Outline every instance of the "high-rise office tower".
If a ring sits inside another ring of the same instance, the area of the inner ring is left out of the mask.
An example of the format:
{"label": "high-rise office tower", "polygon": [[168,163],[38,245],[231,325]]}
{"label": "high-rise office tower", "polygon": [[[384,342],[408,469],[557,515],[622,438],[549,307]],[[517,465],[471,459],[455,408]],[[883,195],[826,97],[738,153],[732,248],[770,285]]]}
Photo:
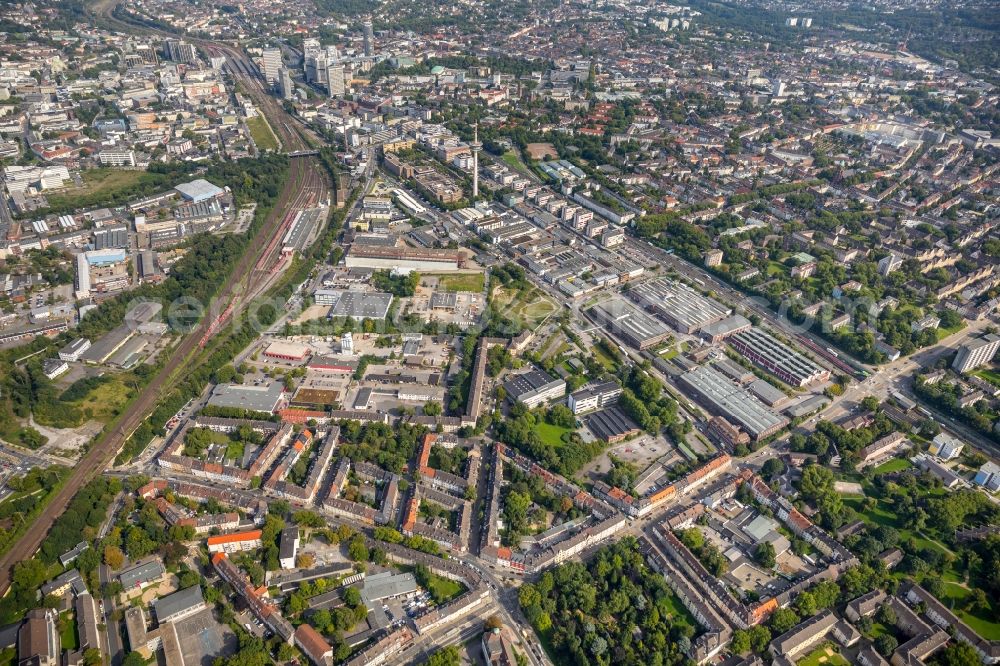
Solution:
{"label": "high-rise office tower", "polygon": [[363,27],[363,52],[366,57],[371,57],[374,53],[374,41],[372,20],[364,20]]}
{"label": "high-rise office tower", "polygon": [[303,71],[306,81],[310,83],[315,82],[315,63],[321,49],[319,40],[316,38],[306,38],[303,42]]}
{"label": "high-rise office tower", "polygon": [[959,347],[958,352],[953,362],[952,367],[956,372],[965,373],[989,363],[1000,349],[1000,336],[993,334],[987,334],[986,336],[966,342]]}
{"label": "high-rise office tower", "polygon": [[321,52],[313,61],[312,67],[314,74],[313,78],[311,82],[318,85],[327,86],[329,82],[328,73],[329,64],[325,54]]}
{"label": "high-rise office tower", "polygon": [[287,100],[293,100],[295,90],[290,71],[286,68],[282,67],[280,70],[279,79],[279,87],[282,99]]}
{"label": "high-rise office tower", "polygon": [[330,97],[343,97],[346,93],[347,74],[343,65],[334,65],[328,67],[327,73],[328,77],[328,89]]}
{"label": "high-rise office tower", "polygon": [[272,85],[278,82],[279,74],[282,67],[282,57],[280,48],[265,48],[262,52],[262,68],[265,79]]}

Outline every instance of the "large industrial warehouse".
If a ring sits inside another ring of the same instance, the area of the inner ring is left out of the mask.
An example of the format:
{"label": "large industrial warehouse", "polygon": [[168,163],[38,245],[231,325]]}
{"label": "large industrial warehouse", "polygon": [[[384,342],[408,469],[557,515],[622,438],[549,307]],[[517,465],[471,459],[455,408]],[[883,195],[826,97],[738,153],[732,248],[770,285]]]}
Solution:
{"label": "large industrial warehouse", "polygon": [[788,384],[799,388],[814,382],[826,381],[830,376],[829,371],[822,368],[815,363],[757,327],[736,334],[729,338],[729,343],[742,355]]}
{"label": "large industrial warehouse", "polygon": [[759,440],[767,437],[779,431],[788,423],[787,419],[767,407],[743,389],[709,366],[701,366],[682,375],[679,380],[685,387],[690,389],[700,403],[713,413],[722,416],[745,429],[752,439]]}
{"label": "large industrial warehouse", "polygon": [[386,247],[355,243],[351,248],[345,260],[345,265],[350,268],[354,267],[384,269],[431,271],[458,270],[463,256],[456,250],[406,247]]}
{"label": "large industrial warehouse", "polygon": [[732,311],[712,299],[704,296],[682,283],[666,278],[657,278],[631,286],[627,293],[633,300],[662,318],[672,327],[681,333],[692,334],[711,324],[720,321],[729,315]]}
{"label": "large industrial warehouse", "polygon": [[588,312],[605,326],[610,333],[624,340],[630,345],[640,350],[652,347],[671,337],[671,332],[666,326],[653,317],[621,298],[617,297],[595,304]]}

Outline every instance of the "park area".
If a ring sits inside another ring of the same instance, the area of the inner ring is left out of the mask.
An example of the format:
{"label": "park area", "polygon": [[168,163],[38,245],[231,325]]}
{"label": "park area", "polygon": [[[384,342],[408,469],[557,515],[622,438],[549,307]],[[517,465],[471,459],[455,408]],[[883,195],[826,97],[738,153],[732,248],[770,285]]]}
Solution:
{"label": "park area", "polygon": [[534,328],[547,317],[557,310],[557,305],[550,299],[537,289],[533,287],[522,289],[511,289],[503,287],[497,287],[494,291],[492,300],[494,308],[504,316],[517,321],[526,328]]}
{"label": "park area", "polygon": [[536,426],[536,432],[543,442],[552,446],[557,449],[565,445],[562,436],[572,430],[543,421],[540,421]]}
{"label": "park area", "polygon": [[[866,509],[866,498],[858,495],[843,496],[844,504],[855,510],[868,525],[881,525],[897,529],[902,543],[912,539],[916,547],[921,550],[937,551],[947,559],[943,571],[938,572],[942,585],[942,591],[937,598],[948,607],[974,630],[987,640],[1000,640],[1000,610],[986,601],[987,608],[972,603],[973,588],[962,573],[952,563],[958,563],[958,555],[945,544],[924,532],[905,528],[893,509],[892,505],[881,499]],[[940,495],[948,492],[940,488],[926,491],[932,495]],[[895,571],[894,577],[909,577],[901,571]]]}

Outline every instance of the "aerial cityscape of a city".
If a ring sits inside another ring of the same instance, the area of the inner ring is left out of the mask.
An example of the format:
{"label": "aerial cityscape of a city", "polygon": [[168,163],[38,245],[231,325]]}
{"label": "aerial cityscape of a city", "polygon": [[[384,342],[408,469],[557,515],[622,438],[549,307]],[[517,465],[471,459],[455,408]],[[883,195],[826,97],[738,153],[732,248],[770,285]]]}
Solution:
{"label": "aerial cityscape of a city", "polygon": [[0,21],[0,666],[768,666],[972,666],[1000,664],[1000,7],[995,0],[685,0],[297,0],[2,0]]}

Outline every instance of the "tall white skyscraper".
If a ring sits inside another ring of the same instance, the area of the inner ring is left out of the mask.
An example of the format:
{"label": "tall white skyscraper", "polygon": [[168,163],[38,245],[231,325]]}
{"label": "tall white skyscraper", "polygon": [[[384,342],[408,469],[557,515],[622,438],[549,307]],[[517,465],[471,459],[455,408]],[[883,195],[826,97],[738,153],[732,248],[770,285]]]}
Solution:
{"label": "tall white skyscraper", "polygon": [[269,83],[274,84],[278,82],[280,71],[282,67],[282,58],[280,48],[265,48],[262,52],[262,65],[264,77]]}
{"label": "tall white skyscraper", "polygon": [[347,76],[344,65],[334,65],[328,67],[327,71],[328,81],[328,92],[331,97],[342,97],[346,94]]}
{"label": "tall white skyscraper", "polygon": [[279,89],[283,100],[293,100],[295,90],[290,71],[286,68],[282,67],[280,70],[279,79]]}
{"label": "tall white skyscraper", "polygon": [[363,24],[363,52],[366,57],[371,57],[374,53],[374,45],[373,26],[371,20],[365,20]]}

